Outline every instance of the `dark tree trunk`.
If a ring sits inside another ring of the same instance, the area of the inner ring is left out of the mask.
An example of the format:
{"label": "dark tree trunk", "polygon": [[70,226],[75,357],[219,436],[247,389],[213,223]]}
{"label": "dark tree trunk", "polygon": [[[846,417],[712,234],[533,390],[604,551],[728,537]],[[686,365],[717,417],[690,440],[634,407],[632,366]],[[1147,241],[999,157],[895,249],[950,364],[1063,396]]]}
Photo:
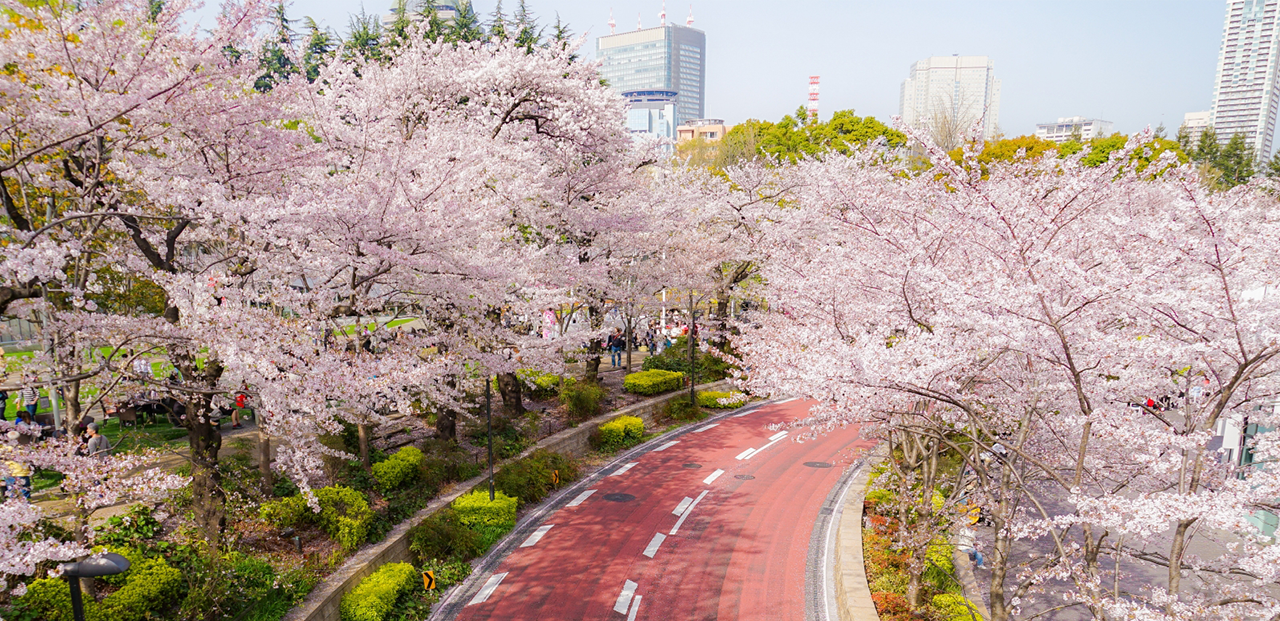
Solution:
{"label": "dark tree trunk", "polygon": [[361,463],[366,472],[371,472],[370,443],[370,436],[371,426],[368,424],[357,424],[359,450]]}
{"label": "dark tree trunk", "polygon": [[[191,453],[193,505],[194,517],[201,535],[213,550],[219,549],[223,532],[226,526],[226,496],[221,484],[221,474],[218,469],[218,459],[222,438],[220,431],[209,418],[208,398],[196,398],[187,404],[186,423]],[[205,401],[202,408],[198,401]]]}
{"label": "dark tree trunk", "polygon": [[443,407],[437,408],[435,427],[438,439],[448,441],[457,441],[456,428],[457,416],[455,412]]}
{"label": "dark tree trunk", "polygon": [[526,412],[522,402],[522,382],[515,373],[504,373],[497,376],[498,387],[503,403],[503,414],[510,419],[516,419]]}
{"label": "dark tree trunk", "polygon": [[[584,365],[583,381],[595,384],[599,384],[599,371],[603,349],[598,339],[593,339],[589,344]],[[589,323],[592,331],[596,331],[603,326],[603,313],[597,308],[589,305],[588,310]]]}

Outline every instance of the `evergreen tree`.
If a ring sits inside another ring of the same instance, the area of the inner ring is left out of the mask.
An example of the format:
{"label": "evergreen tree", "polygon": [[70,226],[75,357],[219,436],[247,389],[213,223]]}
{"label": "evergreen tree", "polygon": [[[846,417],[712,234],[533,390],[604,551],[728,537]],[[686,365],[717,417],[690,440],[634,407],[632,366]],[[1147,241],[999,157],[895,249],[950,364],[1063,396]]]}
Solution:
{"label": "evergreen tree", "polygon": [[517,46],[524,48],[531,53],[540,42],[542,37],[541,28],[538,27],[536,19],[528,9],[526,0],[520,0],[514,17],[517,28],[517,33],[515,38]]}
{"label": "evergreen tree", "polygon": [[296,36],[292,29],[290,20],[287,16],[285,3],[281,1],[272,7],[272,34],[264,43],[260,64],[264,72],[255,82],[254,88],[260,92],[270,91],[275,84],[288,79],[288,77],[298,72],[298,68],[292,59],[291,54]]}
{"label": "evergreen tree", "polygon": [[[553,29],[552,41],[548,43],[556,46],[560,49],[564,49],[571,44],[572,32],[565,23],[564,25],[557,11],[556,20]],[[575,53],[570,56],[571,60],[576,62],[580,56]]]}
{"label": "evergreen tree", "polygon": [[490,39],[505,40],[509,37],[507,19],[503,11],[502,2],[503,1],[499,0],[491,17],[489,29],[489,35]]}
{"label": "evergreen tree", "polygon": [[438,13],[430,0],[423,0],[419,6],[419,14],[421,21],[428,25],[423,34],[425,39],[431,41],[448,40],[449,25],[445,21],[440,18]]}
{"label": "evergreen tree", "polygon": [[1252,148],[1247,144],[1243,133],[1236,133],[1222,148],[1214,164],[1223,174],[1221,182],[1228,187],[1233,187],[1247,182],[1254,174],[1255,155]]}
{"label": "evergreen tree", "polygon": [[350,58],[357,55],[366,60],[376,60],[381,58],[380,48],[380,23],[377,16],[367,14],[362,8],[359,14],[351,14],[345,46],[345,57]]}
{"label": "evergreen tree", "polygon": [[1206,127],[1200,137],[1193,154],[1189,152],[1195,162],[1214,162],[1218,159],[1219,147],[1215,130],[1211,127]]}
{"label": "evergreen tree", "polygon": [[409,0],[397,0],[392,8],[395,18],[382,35],[381,47],[389,54],[394,54],[394,49],[404,45],[407,41],[413,25],[409,5]]}
{"label": "evergreen tree", "polygon": [[1186,154],[1190,156],[1194,153],[1189,126],[1184,124],[1179,127],[1175,140],[1179,145],[1180,149]]}
{"label": "evergreen tree", "polygon": [[484,35],[479,18],[475,12],[470,0],[459,0],[457,14],[452,25],[447,29],[446,40],[452,42],[473,42],[482,40]]}
{"label": "evergreen tree", "polygon": [[305,17],[305,23],[308,34],[308,39],[302,60],[305,74],[309,82],[313,82],[317,79],[321,69],[333,58],[338,42],[337,38],[330,29],[321,29],[312,17]]}

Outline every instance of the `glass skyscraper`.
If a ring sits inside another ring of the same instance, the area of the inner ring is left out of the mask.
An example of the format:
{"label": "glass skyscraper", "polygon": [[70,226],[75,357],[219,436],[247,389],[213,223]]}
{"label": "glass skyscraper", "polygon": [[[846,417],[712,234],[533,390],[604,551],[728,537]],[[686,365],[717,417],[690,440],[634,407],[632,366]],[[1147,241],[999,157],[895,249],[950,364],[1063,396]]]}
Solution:
{"label": "glass skyscraper", "polygon": [[1226,15],[1215,80],[1212,112],[1212,124],[1219,142],[1224,143],[1241,133],[1259,157],[1267,158],[1271,156],[1280,104],[1280,75],[1280,30],[1277,25],[1280,3],[1276,0],[1229,0],[1226,4]]}
{"label": "glass skyscraper", "polygon": [[601,75],[617,92],[650,91],[675,91],[677,123],[703,118],[705,113],[705,33],[691,27],[670,24],[663,26],[604,36],[597,39],[597,59],[602,61]]}

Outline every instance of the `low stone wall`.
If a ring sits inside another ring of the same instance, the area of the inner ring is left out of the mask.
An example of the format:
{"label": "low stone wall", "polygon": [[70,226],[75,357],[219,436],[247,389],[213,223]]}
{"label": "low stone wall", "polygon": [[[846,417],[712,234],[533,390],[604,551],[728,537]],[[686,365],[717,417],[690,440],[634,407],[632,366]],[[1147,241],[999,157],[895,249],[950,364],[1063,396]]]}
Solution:
{"label": "low stone wall", "polygon": [[[486,474],[458,484],[455,488],[431,501],[429,505],[391,530],[382,542],[360,549],[339,568],[318,584],[302,603],[287,613],[283,621],[340,621],[339,607],[342,596],[384,564],[411,561],[409,546],[409,531],[420,522],[464,493],[486,481]],[[520,456],[521,458],[537,449],[546,449],[576,457],[584,455],[590,451],[588,440],[592,429],[613,418],[622,415],[639,416],[649,426],[654,424],[654,415],[660,411],[668,401],[681,397],[687,398],[687,392],[677,392],[641,402],[597,417],[543,439]],[[728,380],[697,386],[699,391],[720,390],[729,386]]]}
{"label": "low stone wall", "polygon": [[837,530],[837,537],[835,547],[834,577],[835,595],[840,621],[880,621],[872,599],[866,574],[862,542],[863,507],[867,484],[872,466],[883,459],[883,447],[868,454],[867,463],[856,476],[847,495]]}

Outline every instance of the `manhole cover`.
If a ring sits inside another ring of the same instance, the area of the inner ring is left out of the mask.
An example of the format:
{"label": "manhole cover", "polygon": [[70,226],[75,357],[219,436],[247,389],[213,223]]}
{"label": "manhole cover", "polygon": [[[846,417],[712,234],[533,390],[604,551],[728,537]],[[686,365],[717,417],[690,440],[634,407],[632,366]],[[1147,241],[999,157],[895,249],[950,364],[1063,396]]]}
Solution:
{"label": "manhole cover", "polygon": [[687,469],[697,469],[702,467],[702,464],[692,463],[686,463],[681,466]]}
{"label": "manhole cover", "polygon": [[627,502],[635,500],[636,496],[626,493],[612,493],[603,495],[603,499],[607,501],[618,502]]}
{"label": "manhole cover", "polygon": [[806,462],[802,465],[809,467],[814,468],[831,468],[833,465],[827,462]]}
{"label": "manhole cover", "polygon": [[734,479],[745,480],[753,480],[755,477],[751,475],[747,475],[743,474],[744,475],[735,475]]}

